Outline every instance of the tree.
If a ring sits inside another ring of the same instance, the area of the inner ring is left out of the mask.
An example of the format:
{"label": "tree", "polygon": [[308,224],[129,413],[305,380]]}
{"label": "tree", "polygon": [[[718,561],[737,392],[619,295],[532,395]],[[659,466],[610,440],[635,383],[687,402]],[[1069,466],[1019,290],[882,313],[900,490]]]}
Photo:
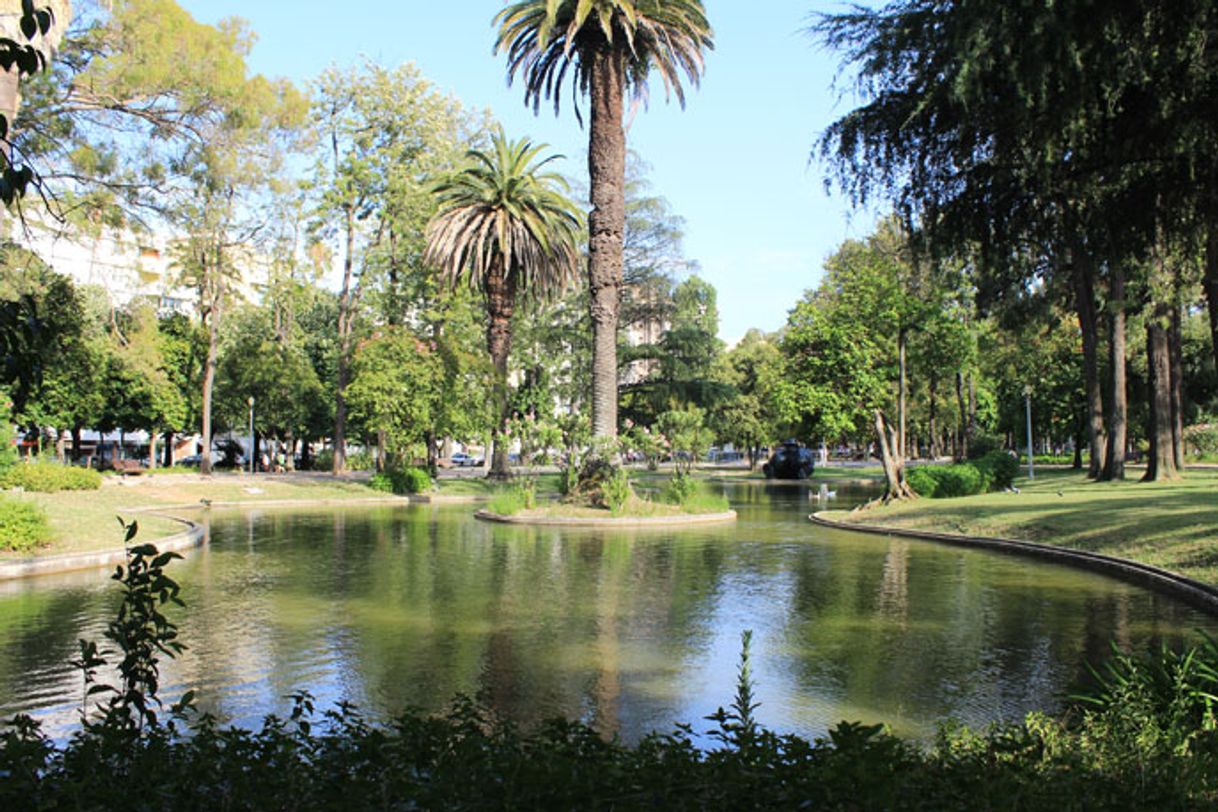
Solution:
{"label": "tree", "polygon": [[469,150],[470,166],[441,180],[435,187],[441,207],[428,229],[428,257],[452,286],[463,281],[483,294],[488,318],[485,341],[493,364],[494,448],[491,476],[508,476],[507,446],[499,441],[508,418],[508,360],[510,352],[512,319],[519,297],[540,299],[565,288],[576,272],[579,219],[568,196],[565,179],[543,169],[559,156],[539,157],[547,145],[534,145],[526,139],[510,142],[500,128],[491,135],[491,151]]}
{"label": "tree", "polygon": [[443,362],[433,350],[401,327],[389,327],[360,344],[355,356],[349,394],[352,417],[364,424],[368,430],[376,435],[378,443],[378,468],[382,469],[390,459],[409,462],[408,449],[424,442],[428,432],[433,426],[443,393]]}
{"label": "tree", "polygon": [[322,140],[310,183],[315,199],[314,232],[323,237],[334,235],[340,238],[343,274],[338,300],[335,408],[334,412],[334,473],[345,468],[346,389],[350,381],[352,354],[357,342],[361,302],[374,274],[381,276],[381,315],[388,324],[401,324],[415,303],[405,277],[422,275],[423,231],[436,205],[424,181],[454,167],[465,147],[477,144],[486,121],[465,112],[459,104],[426,81],[412,64],[391,70],[368,63],[360,69],[324,71],[314,86],[313,116],[322,123]]}
{"label": "tree", "polygon": [[254,397],[255,446],[249,449],[249,455],[256,455],[258,437],[269,435],[284,444],[305,433],[310,415],[310,404],[322,398],[322,388],[303,346],[299,332],[293,329],[275,330],[273,309],[265,306],[246,306],[232,313],[227,323],[218,370],[218,412],[229,426],[244,426],[249,407],[248,398]]}
{"label": "tree", "polygon": [[658,71],[666,89],[684,106],[683,76],[696,86],[702,73],[704,52],[712,47],[712,34],[701,0],[520,0],[504,8],[494,19],[499,28],[495,49],[507,53],[509,82],[522,75],[526,102],[538,110],[542,98],[553,99],[557,113],[565,80],[570,77],[572,95],[587,94],[590,100],[589,154],[588,161],[592,208],[588,218],[590,315],[593,329],[593,390],[592,423],[595,436],[614,437],[617,432],[617,325],[622,277],[625,200],[626,137],[623,126],[624,104],[627,89],[639,100],[646,98],[649,73]]}
{"label": "tree", "polygon": [[719,438],[745,450],[751,471],[756,467],[761,447],[779,435],[778,418],[774,406],[774,398],[781,374],[782,356],[775,341],[755,329],[749,331],[736,346],[726,353],[725,361],[728,371],[726,378],[734,391],[734,396],[718,406],[711,416]]}

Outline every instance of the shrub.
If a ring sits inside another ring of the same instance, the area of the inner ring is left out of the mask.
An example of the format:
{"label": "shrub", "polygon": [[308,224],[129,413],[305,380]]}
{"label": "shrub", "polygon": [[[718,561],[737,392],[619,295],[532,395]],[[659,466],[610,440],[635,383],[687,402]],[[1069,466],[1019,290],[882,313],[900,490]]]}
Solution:
{"label": "shrub", "polygon": [[6,418],[0,418],[0,475],[19,462],[19,454],[15,444],[16,434],[13,427]]}
{"label": "shrub", "polygon": [[1002,491],[1011,487],[1019,470],[1019,465],[1016,458],[1004,451],[994,451],[977,460],[974,464],[983,476],[982,492]]}
{"label": "shrub", "polygon": [[[346,457],[346,462],[348,469],[355,471],[370,471],[374,470],[376,466],[375,455],[370,449],[364,449],[363,450],[350,454]],[[332,467],[333,455],[331,451],[330,456],[330,464],[325,467]]]}
{"label": "shrub", "polygon": [[678,471],[673,476],[663,490],[662,497],[668,503],[679,505],[683,505],[697,492],[697,483],[692,476]]}
{"label": "shrub", "polygon": [[390,468],[374,474],[368,484],[374,490],[402,495],[422,493],[431,489],[433,481],[427,471],[414,467]]}
{"label": "shrub", "polygon": [[626,504],[633,492],[630,481],[629,475],[626,470],[619,468],[610,477],[605,480],[602,486],[602,494],[605,505],[612,513],[618,514]]}
{"label": "shrub", "polygon": [[311,469],[319,471],[329,471],[333,469],[334,455],[333,449],[326,448],[316,453],[313,457],[311,463]]}
{"label": "shrub", "polygon": [[48,541],[51,535],[45,512],[37,505],[30,503],[0,497],[0,549],[18,552],[26,552]]}
{"label": "shrub", "polygon": [[103,478],[99,472],[89,469],[63,465],[53,462],[38,462],[28,464],[16,465],[5,472],[0,480],[6,488],[20,487],[27,491],[48,493],[62,491],[95,490],[101,487]]}
{"label": "shrub", "polygon": [[1218,421],[1205,424],[1198,424],[1187,427],[1184,432],[1184,439],[1186,446],[1193,455],[1200,457],[1209,457],[1218,456]]}
{"label": "shrub", "polygon": [[983,478],[981,473],[974,464],[960,464],[944,466],[932,470],[937,480],[937,485],[935,491],[936,498],[953,498],[978,494],[982,492]]}
{"label": "shrub", "polygon": [[938,481],[933,472],[934,468],[926,467],[917,467],[907,470],[906,475],[907,484],[919,495],[926,498],[935,498]]}

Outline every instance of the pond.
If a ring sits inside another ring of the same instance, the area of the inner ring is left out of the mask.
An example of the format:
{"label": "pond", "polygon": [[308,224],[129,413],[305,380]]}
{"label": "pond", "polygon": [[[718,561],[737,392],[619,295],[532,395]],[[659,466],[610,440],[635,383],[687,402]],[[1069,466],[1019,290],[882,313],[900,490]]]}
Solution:
{"label": "pond", "polygon": [[[1217,622],[1171,599],[1098,575],[995,553],[817,529],[804,518],[813,507],[806,488],[745,482],[722,485],[739,515],[738,524],[679,530],[579,531],[487,525],[471,519],[471,505],[217,512],[211,518],[209,544],[172,566],[188,606],[175,615],[190,651],[165,666],[162,693],[168,700],[197,687],[202,707],[246,727],[289,707],[288,693],[307,687],[324,707],[346,698],[378,718],[411,706],[442,710],[457,692],[478,696],[506,716],[527,723],[558,715],[579,718],[628,740],[687,721],[704,731],[704,717],[732,700],[742,629],[753,629],[759,719],[776,730],[816,736],[843,719],[888,723],[899,734],[925,738],[945,716],[976,725],[1055,707],[1113,641],[1139,650],[1218,629]],[[82,637],[98,639],[116,605],[115,588],[102,570],[0,585],[0,716],[30,711],[60,734],[76,721],[81,679],[67,664]],[[866,496],[841,486],[841,503]]]}

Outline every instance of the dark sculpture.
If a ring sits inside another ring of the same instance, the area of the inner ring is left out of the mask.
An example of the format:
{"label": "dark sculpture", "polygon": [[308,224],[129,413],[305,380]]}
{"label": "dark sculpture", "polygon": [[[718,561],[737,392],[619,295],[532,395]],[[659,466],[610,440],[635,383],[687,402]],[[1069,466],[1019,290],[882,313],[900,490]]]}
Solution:
{"label": "dark sculpture", "polygon": [[803,447],[793,439],[780,445],[776,448],[769,461],[763,465],[763,472],[767,478],[771,478],[787,480],[806,479],[812,475],[815,463],[813,450]]}

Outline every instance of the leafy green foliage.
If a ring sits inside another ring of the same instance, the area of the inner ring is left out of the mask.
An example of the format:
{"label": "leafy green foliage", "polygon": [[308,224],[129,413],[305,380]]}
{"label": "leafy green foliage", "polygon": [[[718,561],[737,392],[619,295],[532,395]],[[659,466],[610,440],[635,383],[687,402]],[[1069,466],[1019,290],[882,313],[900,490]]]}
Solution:
{"label": "leafy green foliage", "polygon": [[102,486],[102,475],[95,470],[42,461],[16,465],[7,470],[0,478],[0,483],[9,488],[20,487],[27,491],[46,493],[62,491],[95,490]]}
{"label": "leafy green foliage", "polygon": [[1191,454],[1199,457],[1213,457],[1218,455],[1218,421],[1208,423],[1199,423],[1186,428],[1184,434],[1184,441]]}
{"label": "leafy green foliage", "polygon": [[0,496],[0,549],[18,552],[27,552],[50,540],[51,532],[45,511],[37,505]]}
{"label": "leafy green foliage", "polygon": [[1003,490],[1011,487],[1018,472],[1018,459],[1004,451],[994,451],[975,461],[943,466],[920,466],[907,472],[907,483],[921,496],[932,498],[953,498]]}
{"label": "leafy green foliage", "polygon": [[433,486],[432,478],[425,470],[415,467],[391,467],[382,472],[377,472],[370,478],[369,485],[374,490],[402,495],[424,493],[431,490]]}
{"label": "leafy green foliage", "polygon": [[623,468],[618,468],[612,476],[604,482],[602,488],[604,505],[615,515],[619,514],[633,494],[629,473]]}

